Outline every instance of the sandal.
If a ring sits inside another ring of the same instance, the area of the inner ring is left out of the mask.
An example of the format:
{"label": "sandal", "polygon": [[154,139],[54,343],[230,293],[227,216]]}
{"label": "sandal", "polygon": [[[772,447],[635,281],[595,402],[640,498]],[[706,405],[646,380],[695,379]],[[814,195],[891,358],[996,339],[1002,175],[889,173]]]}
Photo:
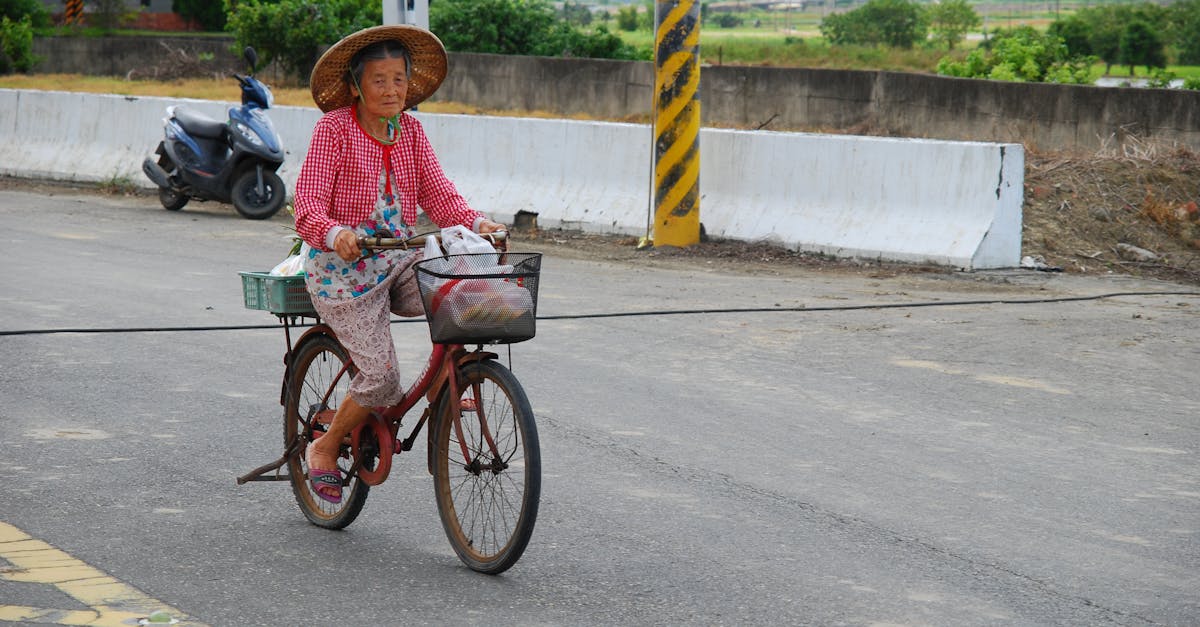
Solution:
{"label": "sandal", "polygon": [[305,462],[308,467],[308,476],[312,490],[319,498],[332,504],[340,504],[342,499],[342,478],[339,470],[324,470],[314,468],[310,462],[315,441],[307,446],[305,454]]}

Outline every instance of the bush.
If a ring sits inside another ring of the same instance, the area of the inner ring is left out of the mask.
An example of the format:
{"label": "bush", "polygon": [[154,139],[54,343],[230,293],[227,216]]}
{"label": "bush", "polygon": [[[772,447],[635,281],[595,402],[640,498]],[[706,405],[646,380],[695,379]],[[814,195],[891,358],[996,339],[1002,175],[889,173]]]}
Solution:
{"label": "bush", "polygon": [[830,43],[836,45],[882,45],[907,49],[926,39],[928,31],[927,17],[921,6],[909,0],[868,0],[866,4],[854,10],[826,17],[820,23],[819,30]]}
{"label": "bush", "polygon": [[36,29],[47,28],[51,25],[50,14],[41,0],[0,0],[0,17],[5,17],[15,22],[19,22],[24,18],[28,17],[32,27]]}
{"label": "bush", "polygon": [[1047,29],[1048,35],[1056,36],[1062,40],[1067,49],[1069,54],[1076,56],[1086,56],[1094,53],[1089,40],[1092,28],[1082,19],[1075,15],[1052,22]]}
{"label": "bush", "polygon": [[627,44],[618,36],[609,32],[606,27],[600,26],[590,32],[583,32],[561,21],[550,31],[546,37],[533,48],[529,54],[533,56],[544,56],[633,60],[646,58],[641,54]]}
{"label": "bush", "polygon": [[629,32],[636,31],[639,25],[638,11],[637,6],[629,5],[618,8],[617,21],[617,25],[620,30]]}
{"label": "bush", "polygon": [[934,41],[946,44],[948,49],[954,49],[955,45],[963,40],[968,31],[979,26],[981,19],[977,12],[964,0],[945,0],[930,5],[926,9]]}
{"label": "bush", "polygon": [[136,11],[128,10],[123,0],[90,0],[94,7],[94,11],[87,19],[88,23],[97,27],[104,31],[114,30],[129,22],[133,21],[136,17]]}
{"label": "bush", "polygon": [[534,48],[551,30],[557,20],[554,9],[549,3],[543,0],[441,0],[430,5],[430,24],[449,50],[457,51],[502,54],[530,54]]}
{"label": "bush", "polygon": [[736,28],[742,26],[744,19],[731,13],[723,13],[715,19],[716,23],[720,28]]}
{"label": "bush", "polygon": [[554,8],[544,0],[441,0],[430,5],[430,27],[451,51],[518,55],[629,59],[640,58],[638,53],[605,27],[600,26],[591,31],[580,31],[567,22],[558,19]]}
{"label": "bush", "polygon": [[1169,21],[1173,26],[1170,32],[1169,40],[1174,46],[1178,52],[1178,63],[1185,65],[1195,65],[1200,64],[1200,0],[1179,0],[1170,7],[1171,16]]}
{"label": "bush", "polygon": [[1039,32],[1032,27],[1024,26],[1005,31],[997,31],[992,38],[974,50],[962,62],[950,57],[943,57],[938,63],[937,74],[970,78],[984,78],[1007,81],[1088,84],[1092,83],[1091,67],[1095,57],[1071,55],[1062,40],[1056,36]]}
{"label": "bush", "polygon": [[206,31],[224,31],[227,19],[224,3],[214,2],[210,0],[173,0],[172,10],[186,20],[193,20]]}
{"label": "bush", "polygon": [[1166,68],[1166,59],[1163,42],[1152,26],[1140,20],[1136,20],[1126,25],[1120,36],[1118,57],[1121,64],[1129,66],[1131,77],[1134,73],[1134,66],[1143,65],[1149,68]]}
{"label": "bush", "polygon": [[[1166,33],[1173,29],[1167,9],[1147,2],[1140,4],[1121,4],[1086,7],[1078,11],[1071,19],[1081,22],[1086,32],[1088,53],[1095,55],[1106,63],[1106,74],[1111,70],[1111,66],[1124,63],[1123,58],[1131,54],[1144,55],[1144,47],[1151,44],[1140,31],[1141,27],[1134,27],[1137,32],[1128,32],[1135,22],[1144,23],[1152,33]],[[1078,52],[1081,47],[1073,38],[1069,41],[1064,37],[1073,52]],[[1066,35],[1061,28],[1051,28],[1055,34]],[[1122,47],[1122,39],[1126,40],[1124,53]]]}
{"label": "bush", "polygon": [[592,12],[588,7],[582,3],[574,3],[567,1],[564,2],[560,12],[561,19],[573,25],[585,27],[591,25],[593,18]]}
{"label": "bush", "polygon": [[1177,79],[1177,75],[1173,72],[1167,70],[1163,68],[1156,68],[1151,71],[1151,75],[1146,83],[1146,87],[1151,88],[1172,88],[1171,83]]}
{"label": "bush", "polygon": [[8,74],[15,72],[28,73],[37,61],[32,52],[33,33],[32,18],[27,15],[19,21],[13,21],[7,16],[0,18],[0,74]]}
{"label": "bush", "polygon": [[[278,62],[285,72],[294,76],[302,83],[307,83],[317,60],[324,49],[345,36],[363,28],[378,25],[382,22],[382,4],[375,0],[224,0],[229,18],[226,29],[234,33],[238,47],[253,46],[259,54],[262,63]],[[237,10],[228,10],[235,1]]]}

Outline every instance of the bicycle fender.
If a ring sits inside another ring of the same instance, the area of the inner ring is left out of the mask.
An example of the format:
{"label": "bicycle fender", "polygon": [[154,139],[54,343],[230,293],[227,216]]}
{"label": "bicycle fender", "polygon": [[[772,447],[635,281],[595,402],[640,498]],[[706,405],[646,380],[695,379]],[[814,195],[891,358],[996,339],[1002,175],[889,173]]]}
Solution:
{"label": "bicycle fender", "polygon": [[336,337],[331,327],[330,327],[325,323],[317,323],[304,332],[296,342],[296,346],[299,346],[312,335],[329,335],[332,339]]}
{"label": "bicycle fender", "polygon": [[470,363],[492,359],[497,359],[500,357],[497,353],[486,351],[465,352],[457,361],[458,366],[464,365]]}

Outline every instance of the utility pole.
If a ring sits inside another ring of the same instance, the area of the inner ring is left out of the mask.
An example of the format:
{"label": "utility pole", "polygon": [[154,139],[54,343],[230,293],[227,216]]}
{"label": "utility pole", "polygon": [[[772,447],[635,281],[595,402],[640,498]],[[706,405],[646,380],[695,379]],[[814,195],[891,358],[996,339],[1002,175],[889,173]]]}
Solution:
{"label": "utility pole", "polygon": [[408,24],[417,26],[425,29],[429,29],[429,0],[383,0],[382,4],[383,12],[383,24]]}
{"label": "utility pole", "polygon": [[655,246],[690,246],[700,242],[700,195],[699,182],[700,160],[700,100],[699,95],[700,73],[699,55],[700,21],[698,0],[655,0],[655,13],[654,160],[654,199],[652,231],[648,236]]}
{"label": "utility pole", "polygon": [[74,24],[82,24],[83,20],[83,0],[67,0],[64,12],[64,22],[69,25]]}

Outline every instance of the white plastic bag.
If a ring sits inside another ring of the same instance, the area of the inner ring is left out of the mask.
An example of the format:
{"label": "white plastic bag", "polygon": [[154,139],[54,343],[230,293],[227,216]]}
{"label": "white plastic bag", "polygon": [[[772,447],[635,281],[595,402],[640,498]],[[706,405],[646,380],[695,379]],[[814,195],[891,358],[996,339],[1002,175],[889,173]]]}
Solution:
{"label": "white plastic bag", "polygon": [[276,265],[268,274],[272,276],[292,276],[304,273],[304,262],[308,255],[310,248],[307,243],[303,243],[299,253],[288,257],[283,261]]}
{"label": "white plastic bag", "polygon": [[493,254],[491,264],[496,263],[495,249],[490,242],[466,227],[458,225],[442,229],[441,233],[444,246],[448,254],[464,254],[487,253]]}
{"label": "white plastic bag", "polygon": [[430,271],[444,274],[450,272],[451,266],[449,259],[443,254],[436,238],[432,237],[428,237],[425,244],[423,257],[423,261],[427,262],[422,266]]}

